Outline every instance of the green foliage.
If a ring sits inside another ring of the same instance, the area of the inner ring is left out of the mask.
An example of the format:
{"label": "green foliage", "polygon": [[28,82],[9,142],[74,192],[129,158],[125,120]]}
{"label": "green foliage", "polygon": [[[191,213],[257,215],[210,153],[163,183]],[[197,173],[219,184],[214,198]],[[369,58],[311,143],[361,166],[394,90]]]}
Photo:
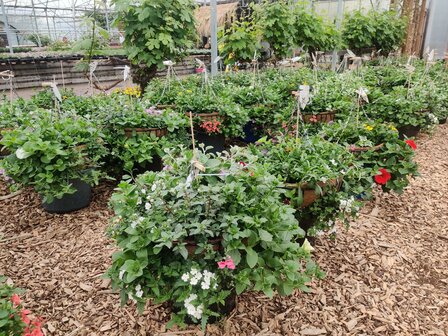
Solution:
{"label": "green foliage", "polygon": [[219,50],[220,54],[225,60],[225,64],[233,64],[237,62],[250,62],[256,54],[259,54],[260,44],[260,31],[252,22],[244,21],[234,21],[229,29],[224,29],[219,32]]}
{"label": "green foliage", "polygon": [[36,117],[33,121],[31,126],[24,125],[16,129],[2,132],[3,137],[0,143],[13,154],[2,160],[2,166],[5,170],[7,175],[23,186],[32,186],[42,197],[44,202],[50,203],[54,198],[60,198],[75,191],[70,181],[74,179],[81,179],[89,183],[97,183],[101,172],[94,169],[100,166],[101,158],[105,155],[106,151],[101,141],[101,134],[92,122],[84,118],[71,115],[58,116],[44,110],[36,110]]}
{"label": "green foliage", "polygon": [[[256,163],[257,158],[235,147],[230,153],[215,157],[196,151],[195,158],[198,167],[204,167],[203,172],[191,172],[193,152],[182,149],[177,153],[171,150],[164,159],[166,167],[161,173],[147,173],[138,177],[135,183],[122,182],[111,201],[116,216],[109,232],[121,250],[113,255],[113,264],[108,273],[114,287],[120,289],[123,304],[132,297],[142,309],[147,299],[157,302],[172,301],[178,312],[176,322],[182,322],[187,315],[195,321],[202,320],[203,325],[210,316],[217,315],[211,304],[221,301],[230,294],[230,289],[235,287],[238,294],[249,290],[262,291],[271,298],[275,290],[282,295],[290,295],[295,288],[307,290],[306,284],[315,276],[322,275],[310,258],[309,250],[302,247],[295,240],[304,235],[293,215],[294,210],[282,203],[278,180],[261,165]],[[193,269],[214,273],[210,289],[200,281],[195,283],[189,275]],[[196,294],[201,300],[193,299],[193,305],[202,304],[202,314],[196,317],[187,311],[190,294]],[[219,268],[217,263],[225,260],[228,255],[232,260],[236,269]]]}
{"label": "green foliage", "polygon": [[383,12],[374,11],[364,14],[360,11],[355,11],[347,16],[344,22],[342,35],[345,43],[349,49],[359,53],[362,49],[374,48],[386,55],[400,47],[405,35],[406,20],[393,11],[381,11]]}
{"label": "green foliage", "polygon": [[21,293],[21,291],[11,286],[6,283],[6,278],[0,275],[0,334],[5,336],[14,335],[22,335],[27,325],[22,321],[21,316],[21,305],[15,305],[12,301],[12,296]]}
{"label": "green foliage", "polygon": [[40,41],[40,45],[43,47],[50,45],[52,41],[50,37],[46,35],[37,34],[34,34],[26,36],[26,39],[30,41],[36,45],[37,46],[39,45],[39,41]]}
{"label": "green foliage", "polygon": [[294,36],[294,42],[296,46],[300,46],[309,52],[333,50],[340,45],[340,35],[334,24],[324,21],[323,18],[313,11],[311,13],[309,7],[297,5],[294,11],[294,27],[295,31]]}
{"label": "green foliage", "polygon": [[294,23],[293,8],[287,0],[271,1],[265,0],[260,4],[254,5],[254,16],[256,24],[260,27],[262,34],[262,39],[270,44],[270,48],[274,51],[274,57],[278,60],[287,56],[294,45]]}
{"label": "green foliage", "polygon": [[116,24],[124,30],[125,36],[124,46],[130,60],[135,64],[144,64],[149,67],[154,66],[161,67],[165,59],[173,59],[177,58],[189,48],[193,47],[196,34],[193,10],[196,4],[191,0],[174,0],[170,1],[160,0],[144,0],[140,1],[126,0],[115,0],[115,7],[118,13]]}

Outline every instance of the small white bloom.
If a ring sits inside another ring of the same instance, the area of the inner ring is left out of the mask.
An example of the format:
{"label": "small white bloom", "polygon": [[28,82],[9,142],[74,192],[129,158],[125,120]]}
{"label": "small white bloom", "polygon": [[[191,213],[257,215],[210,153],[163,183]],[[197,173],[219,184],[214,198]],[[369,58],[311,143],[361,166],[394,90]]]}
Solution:
{"label": "small white bloom", "polygon": [[331,158],[330,163],[336,166],[337,164],[337,163],[333,158],[332,160]]}
{"label": "small white bloom", "polygon": [[137,200],[137,205],[138,205],[142,204],[142,200],[139,196]]}
{"label": "small white bloom", "polygon": [[142,291],[141,286],[142,285],[138,284],[135,289],[136,291],[135,296],[139,298],[142,298],[143,294],[143,289]]}
{"label": "small white bloom", "polygon": [[307,239],[305,237],[305,240],[302,246],[303,249],[307,252],[313,252],[314,250],[314,249]]}
{"label": "small white bloom", "polygon": [[146,193],[146,189],[143,188],[141,191],[141,192],[144,196]]}
{"label": "small white bloom", "polygon": [[24,159],[30,156],[32,154],[27,152],[22,148],[21,147],[16,150],[15,154],[18,159]]}
{"label": "small white bloom", "polygon": [[199,275],[197,275],[193,276],[190,280],[190,284],[193,285],[193,286],[198,284],[201,279],[201,276],[199,272]]}
{"label": "small white bloom", "polygon": [[209,282],[203,281],[201,284],[201,288],[204,290],[208,290],[210,288],[210,284]]}
{"label": "small white bloom", "polygon": [[151,203],[147,202],[145,204],[145,208],[147,211],[151,209],[152,205],[151,207]]}
{"label": "small white bloom", "polygon": [[152,193],[153,192],[157,189],[157,185],[154,183],[151,188]]}
{"label": "small white bloom", "polygon": [[132,221],[130,225],[131,227],[131,228],[135,229],[138,223],[137,221],[133,221],[133,223]]}
{"label": "small white bloom", "polygon": [[181,278],[184,282],[188,282],[189,280],[189,275],[188,273],[184,273]]}

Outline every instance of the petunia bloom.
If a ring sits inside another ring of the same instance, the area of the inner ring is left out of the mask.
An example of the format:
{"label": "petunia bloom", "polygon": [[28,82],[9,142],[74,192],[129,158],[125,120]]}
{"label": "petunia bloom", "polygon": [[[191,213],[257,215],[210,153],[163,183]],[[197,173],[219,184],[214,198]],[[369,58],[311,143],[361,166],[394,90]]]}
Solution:
{"label": "petunia bloom", "polygon": [[31,311],[27,310],[26,310],[25,309],[21,311],[21,318],[22,322],[23,322],[27,325],[29,325],[31,321],[30,320],[27,315],[31,313]]}
{"label": "petunia bloom", "polygon": [[417,148],[417,146],[414,141],[415,140],[409,139],[405,141],[407,145],[408,144],[413,150],[416,150]]}
{"label": "petunia bloom", "polygon": [[218,267],[219,269],[223,269],[227,267],[227,265],[226,261],[220,261],[222,262],[218,262]]}
{"label": "petunia bloom", "polygon": [[227,268],[231,270],[234,270],[236,267],[231,257],[229,255],[226,260],[218,262],[218,268],[221,269]]}
{"label": "petunia bloom", "polygon": [[382,168],[378,170],[380,171],[380,173],[374,177],[375,182],[381,185],[385,185],[391,178],[391,175],[386,169]]}

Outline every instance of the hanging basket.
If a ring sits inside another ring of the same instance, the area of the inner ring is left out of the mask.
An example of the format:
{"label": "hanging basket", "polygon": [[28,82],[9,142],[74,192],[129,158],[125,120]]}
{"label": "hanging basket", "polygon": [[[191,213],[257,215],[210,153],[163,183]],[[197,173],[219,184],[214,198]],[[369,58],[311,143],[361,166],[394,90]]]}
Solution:
{"label": "hanging basket", "polygon": [[[191,257],[197,256],[201,256],[203,254],[196,254],[196,249],[197,251],[198,246],[197,242],[194,239],[190,238],[192,239],[187,239],[184,241],[185,245],[184,245],[188,252],[188,256]],[[214,238],[208,239],[207,243],[211,245],[213,251],[217,251],[222,250],[222,242],[223,238],[221,237],[217,237],[219,238]],[[179,244],[179,242],[174,240],[173,245],[175,246]]]}
{"label": "hanging basket", "polygon": [[301,188],[303,195],[303,201],[300,207],[301,209],[305,208],[309,206],[322,196],[325,195],[325,188],[333,188],[339,190],[341,186],[342,182],[342,177],[337,179],[332,179],[326,182],[320,182],[316,183],[322,188],[322,194],[316,193],[315,189],[307,183],[284,183],[282,187],[286,189],[291,189],[289,190],[297,189]]}
{"label": "hanging basket", "polygon": [[[192,117],[194,118],[198,118],[202,121],[200,122],[216,121],[220,121],[221,123],[223,122],[225,118],[218,112],[213,112],[211,113],[192,113]],[[190,112],[186,112],[187,117],[191,116],[190,115]]]}
{"label": "hanging basket", "polygon": [[141,135],[145,134],[149,136],[161,137],[166,136],[168,132],[167,128],[126,128],[124,129],[126,137],[131,138],[134,133],[137,134],[141,134]]}
{"label": "hanging basket", "polygon": [[303,119],[304,123],[310,124],[315,123],[327,123],[335,120],[336,112],[337,111],[327,111],[329,112],[324,112],[316,114],[303,114]]}
{"label": "hanging basket", "polygon": [[159,104],[161,105],[156,105],[156,109],[162,110],[169,109],[173,109],[177,106],[174,104]]}
{"label": "hanging basket", "polygon": [[369,147],[358,147],[352,146],[354,147],[349,147],[349,151],[353,153],[365,152],[370,151],[376,152],[380,150],[383,146],[384,144],[382,143],[380,144],[375,146]]}

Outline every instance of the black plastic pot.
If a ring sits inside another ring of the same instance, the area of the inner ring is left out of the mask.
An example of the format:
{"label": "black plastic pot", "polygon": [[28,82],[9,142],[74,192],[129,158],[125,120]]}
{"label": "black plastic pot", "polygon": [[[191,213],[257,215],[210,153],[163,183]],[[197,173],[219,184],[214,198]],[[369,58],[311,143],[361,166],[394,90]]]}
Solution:
{"label": "black plastic pot", "polygon": [[315,242],[315,237],[313,236],[309,236],[308,234],[308,230],[314,227],[314,226],[316,222],[317,218],[311,214],[307,212],[300,217],[296,219],[298,219],[300,228],[301,228],[305,231],[305,235],[303,238],[299,238],[297,241],[301,246],[304,242],[306,238],[312,246]]}
{"label": "black plastic pot", "polygon": [[201,132],[197,131],[196,133],[195,131],[195,136],[197,144],[201,144],[201,143],[205,145],[205,147],[211,146],[212,148],[207,150],[208,153],[216,153],[224,151],[225,147],[225,138],[223,134],[208,134]]}
{"label": "black plastic pot", "polygon": [[155,155],[154,157],[153,155],[152,162],[150,163],[146,163],[142,165],[141,164],[137,164],[133,169],[133,174],[138,175],[138,174],[142,174],[148,171],[155,171],[153,172],[161,171],[163,167],[163,164],[162,159],[159,155]]}
{"label": "black plastic pot", "polygon": [[69,180],[77,191],[72,194],[68,194],[64,195],[61,199],[55,199],[50,203],[46,203],[42,202],[42,206],[47,212],[54,213],[67,213],[81,209],[86,207],[90,204],[91,200],[91,189],[90,185],[80,179]]}
{"label": "black plastic pot", "polygon": [[419,133],[421,129],[421,126],[417,126],[408,125],[399,127],[398,126],[399,138],[402,140],[406,138],[416,137]]}
{"label": "black plastic pot", "polygon": [[245,137],[241,140],[244,141],[246,143],[254,143],[260,139],[260,137],[257,133],[257,128],[255,123],[251,121],[249,121],[243,128],[244,134],[245,132]]}

